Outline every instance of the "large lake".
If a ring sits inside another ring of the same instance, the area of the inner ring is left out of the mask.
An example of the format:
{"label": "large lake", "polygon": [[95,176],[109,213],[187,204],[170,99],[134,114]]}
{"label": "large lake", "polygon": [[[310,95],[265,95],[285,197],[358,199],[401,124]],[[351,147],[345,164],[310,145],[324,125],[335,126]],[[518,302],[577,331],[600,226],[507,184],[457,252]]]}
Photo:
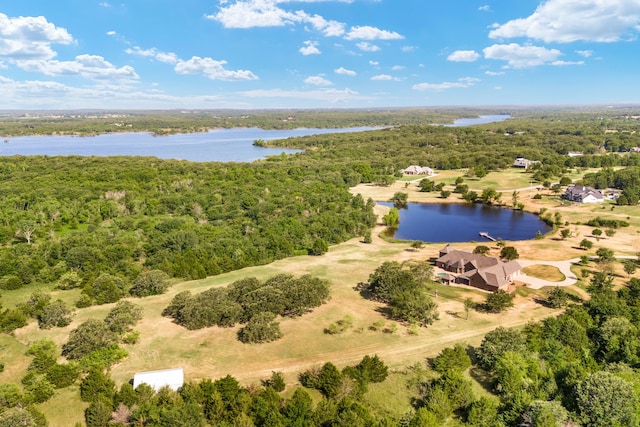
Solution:
{"label": "large lake", "polygon": [[[37,155],[60,156],[70,155],[93,156],[152,156],[168,159],[181,159],[199,162],[209,161],[232,162],[251,162],[271,155],[288,154],[300,151],[291,149],[258,147],[253,145],[254,140],[261,139],[265,141],[318,134],[349,132],[357,132],[378,129],[373,127],[357,127],[356,128],[322,129],[268,130],[250,128],[215,129],[208,132],[157,136],[147,133],[113,133],[87,137],[67,136],[40,136],[8,137],[2,138],[6,143],[0,143],[0,156],[21,155]],[[467,126],[502,121],[512,117],[508,115],[486,115],[475,118],[459,119],[449,126]]]}
{"label": "large lake", "polygon": [[58,156],[63,155],[100,156],[153,156],[166,159],[180,159],[201,162],[209,161],[232,162],[249,162],[269,156],[300,151],[291,149],[258,147],[253,145],[254,140],[261,139],[265,141],[317,134],[348,132],[356,132],[375,129],[370,127],[360,127],[356,128],[332,129],[265,130],[257,128],[243,128],[217,129],[206,132],[157,136],[147,133],[113,133],[87,137],[69,136],[42,136],[4,137],[5,143],[0,143],[0,156],[17,155],[41,155]]}
{"label": "large lake", "polygon": [[[409,203],[406,209],[400,209],[400,223],[393,238],[404,240],[420,240],[426,242],[448,242],[489,241],[478,235],[482,231],[497,239],[510,240],[528,240],[536,237],[538,231],[544,234],[552,229],[537,217],[539,216],[530,213],[477,204],[442,203],[438,204]],[[379,202],[385,206],[394,206],[388,202]]]}

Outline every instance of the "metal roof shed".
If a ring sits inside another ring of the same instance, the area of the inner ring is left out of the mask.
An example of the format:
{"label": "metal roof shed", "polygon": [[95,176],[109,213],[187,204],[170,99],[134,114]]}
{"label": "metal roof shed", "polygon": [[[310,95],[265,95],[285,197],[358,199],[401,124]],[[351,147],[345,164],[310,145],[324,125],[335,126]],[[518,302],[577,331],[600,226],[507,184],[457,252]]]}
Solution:
{"label": "metal roof shed", "polygon": [[172,390],[177,390],[184,384],[184,374],[182,368],[175,368],[171,369],[168,369],[136,373],[134,376],[133,385],[134,389],[143,383],[147,384],[157,391],[164,386],[169,386]]}

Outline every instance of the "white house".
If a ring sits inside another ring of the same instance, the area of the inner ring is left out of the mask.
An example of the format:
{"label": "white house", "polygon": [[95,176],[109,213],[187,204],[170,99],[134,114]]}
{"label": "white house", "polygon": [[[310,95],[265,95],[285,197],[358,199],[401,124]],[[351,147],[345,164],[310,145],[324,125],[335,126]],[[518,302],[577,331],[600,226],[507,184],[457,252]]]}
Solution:
{"label": "white house", "polygon": [[519,157],[514,160],[513,166],[516,167],[523,168],[527,169],[527,168],[536,163],[539,163],[539,161],[529,160],[525,158],[521,157]]}
{"label": "white house", "polygon": [[434,174],[434,172],[432,168],[414,165],[412,165],[400,171],[400,172],[405,175],[427,175],[429,176]]}
{"label": "white house", "polygon": [[134,374],[133,389],[137,388],[141,384],[147,384],[157,391],[163,387],[167,386],[174,390],[178,390],[184,383],[184,373],[182,368],[175,368],[173,369],[168,369],[143,372]]}
{"label": "white house", "polygon": [[601,203],[604,201],[604,197],[601,191],[594,188],[577,185],[569,185],[567,189],[563,196],[566,199],[577,202],[584,203]]}

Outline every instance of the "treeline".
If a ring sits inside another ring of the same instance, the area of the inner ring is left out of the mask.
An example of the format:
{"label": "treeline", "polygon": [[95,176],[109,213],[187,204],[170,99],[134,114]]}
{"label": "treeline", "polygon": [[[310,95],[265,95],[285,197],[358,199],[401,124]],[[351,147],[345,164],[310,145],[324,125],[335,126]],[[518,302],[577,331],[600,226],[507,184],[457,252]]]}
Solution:
{"label": "treeline", "polygon": [[161,271],[173,278],[196,279],[299,254],[322,254],[331,245],[364,234],[374,225],[373,202],[350,194],[341,170],[326,164],[304,164],[274,161],[249,164],[196,163],[150,158],[43,157],[0,157],[2,205],[0,209],[0,288],[12,289],[29,284],[57,284],[61,289],[83,288],[82,306],[112,302],[129,294],[138,295],[141,291],[136,281],[144,271]]}
{"label": "treeline", "polygon": [[325,303],[330,298],[330,284],[326,281],[306,275],[297,278],[289,274],[279,274],[263,282],[253,277],[244,278],[222,288],[212,288],[193,296],[189,290],[178,293],[163,311],[163,316],[170,317],[177,323],[191,330],[212,326],[231,327],[239,323],[247,324],[240,332],[240,339],[244,342],[266,342],[278,339],[281,335],[278,324],[273,321],[276,315],[292,317],[300,316]]}
{"label": "treeline", "polygon": [[582,181],[586,185],[599,189],[614,188],[622,190],[617,200],[617,204],[622,205],[637,205],[640,201],[640,166],[634,166],[614,171],[612,168],[606,168],[596,173],[586,174]]}
{"label": "treeline", "polygon": [[332,128],[378,126],[394,126],[408,124],[439,124],[450,123],[461,117],[475,117],[488,114],[504,114],[505,110],[468,108],[453,109],[439,108],[394,108],[390,109],[290,110],[218,110],[179,112],[175,111],[162,112],[158,111],[109,111],[85,113],[79,112],[45,112],[40,118],[8,114],[0,118],[0,137],[61,134],[72,135],[91,135],[121,132],[149,132],[157,135],[202,132],[217,128],[257,127],[263,129]]}
{"label": "treeline", "polygon": [[[501,122],[469,127],[454,127],[407,125],[367,132],[303,137],[274,141],[269,141],[268,145],[302,149],[306,149],[305,158],[328,159],[336,163],[355,162],[353,170],[358,172],[362,182],[378,182],[381,176],[398,175],[399,170],[413,164],[423,165],[438,169],[476,168],[488,171],[512,167],[515,158],[520,157],[540,161],[541,165],[532,167],[532,173],[540,172],[534,177],[541,182],[552,177],[560,177],[567,168],[619,166],[640,165],[640,155],[633,153],[619,154],[621,143],[611,141],[625,140],[625,151],[632,147],[640,146],[640,132],[606,133],[607,127],[599,120],[575,123],[568,123],[564,121],[550,122],[538,119],[516,118]],[[568,152],[581,151],[583,156],[569,157]]]}

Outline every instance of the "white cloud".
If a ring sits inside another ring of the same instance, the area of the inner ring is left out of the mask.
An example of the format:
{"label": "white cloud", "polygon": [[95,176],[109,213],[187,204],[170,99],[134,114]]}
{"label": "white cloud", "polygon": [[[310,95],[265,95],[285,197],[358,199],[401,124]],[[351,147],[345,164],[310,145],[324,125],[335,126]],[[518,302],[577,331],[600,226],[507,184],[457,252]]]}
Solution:
{"label": "white cloud", "polygon": [[[215,20],[221,23],[225,28],[242,28],[265,27],[282,26],[299,22],[301,18],[294,13],[287,12],[276,5],[276,1],[270,0],[251,0],[247,1],[237,1],[236,3],[220,8],[217,14],[205,16],[209,19]],[[228,2],[224,2],[220,4],[225,4]]]}
{"label": "white cloud", "polygon": [[395,40],[404,39],[404,37],[396,32],[386,31],[388,30],[382,30],[375,27],[369,26],[355,26],[357,27],[352,27],[345,37],[345,39],[350,40]]}
{"label": "white cloud", "polygon": [[490,6],[488,5],[483,5],[478,8],[479,11],[483,11],[486,12],[491,10]]}
{"label": "white cloud", "polygon": [[360,42],[355,45],[361,50],[367,52],[376,52],[380,50],[380,47],[376,45],[366,42]]}
{"label": "white cloud", "polygon": [[567,43],[577,41],[613,42],[635,37],[640,28],[640,2],[636,0],[548,0],[541,3],[533,14],[525,18],[515,19],[501,25],[495,24],[493,29],[489,34],[490,38],[503,38],[526,37],[551,42]]}
{"label": "white cloud", "polygon": [[412,52],[417,48],[414,46],[403,46],[401,49],[402,52],[408,53]]}
{"label": "white cloud", "polygon": [[112,5],[106,2],[101,2],[100,1],[99,6],[106,8],[111,8],[112,6]]}
{"label": "white cloud", "polygon": [[485,75],[492,76],[498,76],[506,74],[504,73],[506,72],[500,71],[501,72],[489,71],[485,71]]}
{"label": "white cloud", "polygon": [[378,61],[370,60],[369,63],[369,65],[376,67],[380,64],[379,63]]}
{"label": "white cloud", "polygon": [[319,75],[315,76],[311,76],[307,77],[304,81],[305,83],[317,86],[331,86],[333,83],[330,81]]}
{"label": "white cloud", "polygon": [[428,83],[422,83],[411,86],[413,90],[422,91],[442,91],[450,89],[461,88],[463,89],[471,87],[480,80],[476,78],[466,77],[458,79],[456,82]]}
{"label": "white cloud", "polygon": [[575,52],[579,55],[585,58],[589,58],[593,55],[593,51],[591,50],[576,50]]}
{"label": "white cloud", "polygon": [[228,62],[223,60],[219,61],[211,58],[203,58],[195,56],[186,61],[180,59],[175,66],[175,71],[179,74],[202,74],[213,80],[233,81],[248,80],[256,80],[259,78],[249,70],[226,70],[224,67]]}
{"label": "white cloud", "polygon": [[473,62],[479,59],[480,55],[476,51],[472,50],[459,50],[452,53],[448,56],[447,60],[454,62]]}
{"label": "white cloud", "polygon": [[341,67],[334,70],[335,73],[338,74],[350,76],[356,76],[357,74],[355,71],[347,69],[343,67]]}
{"label": "white cloud", "polygon": [[19,67],[27,71],[34,72],[39,72],[49,76],[79,76],[96,81],[116,80],[123,81],[131,81],[139,78],[134,68],[130,66],[116,67],[101,56],[84,54],[76,56],[75,61],[41,60],[21,60],[15,62]]}
{"label": "white cloud", "polygon": [[54,58],[57,54],[51,47],[52,44],[61,44],[65,45],[72,44],[74,41],[71,35],[63,28],[57,27],[53,24],[48,22],[45,17],[41,16],[37,17],[25,17],[9,18],[7,15],[0,13],[0,57],[4,57],[15,60],[45,60]]}
{"label": "white cloud", "polygon": [[299,50],[300,53],[305,56],[317,54],[319,54],[322,52],[317,48],[318,44],[319,43],[312,41],[305,41],[304,44],[305,46],[301,47]]}
{"label": "white cloud", "polygon": [[584,65],[584,61],[564,61],[559,60],[551,62],[551,65],[556,66],[560,66],[579,65]]}
{"label": "white cloud", "polygon": [[509,44],[496,44],[483,49],[484,56],[488,59],[493,59],[507,61],[509,68],[522,68],[533,67],[548,64],[558,59],[562,54],[558,49],[549,49],[542,47],[528,45],[524,46],[514,43]]}
{"label": "white cloud", "polygon": [[392,70],[397,71],[402,70],[406,68],[405,66],[398,65],[394,65],[392,68]]}
{"label": "white cloud", "polygon": [[164,63],[175,64],[180,60],[175,53],[167,52],[161,52],[154,48],[148,49],[141,49],[140,47],[136,46],[137,47],[125,49],[125,53],[144,57],[152,58]]}
{"label": "white cloud", "polygon": [[110,32],[109,30],[106,34],[109,36],[116,36],[117,34],[117,32],[112,30]]}
{"label": "white cloud", "polygon": [[378,75],[371,77],[372,82],[373,81],[390,81],[394,79],[392,76],[384,74],[380,74],[382,75]]}

